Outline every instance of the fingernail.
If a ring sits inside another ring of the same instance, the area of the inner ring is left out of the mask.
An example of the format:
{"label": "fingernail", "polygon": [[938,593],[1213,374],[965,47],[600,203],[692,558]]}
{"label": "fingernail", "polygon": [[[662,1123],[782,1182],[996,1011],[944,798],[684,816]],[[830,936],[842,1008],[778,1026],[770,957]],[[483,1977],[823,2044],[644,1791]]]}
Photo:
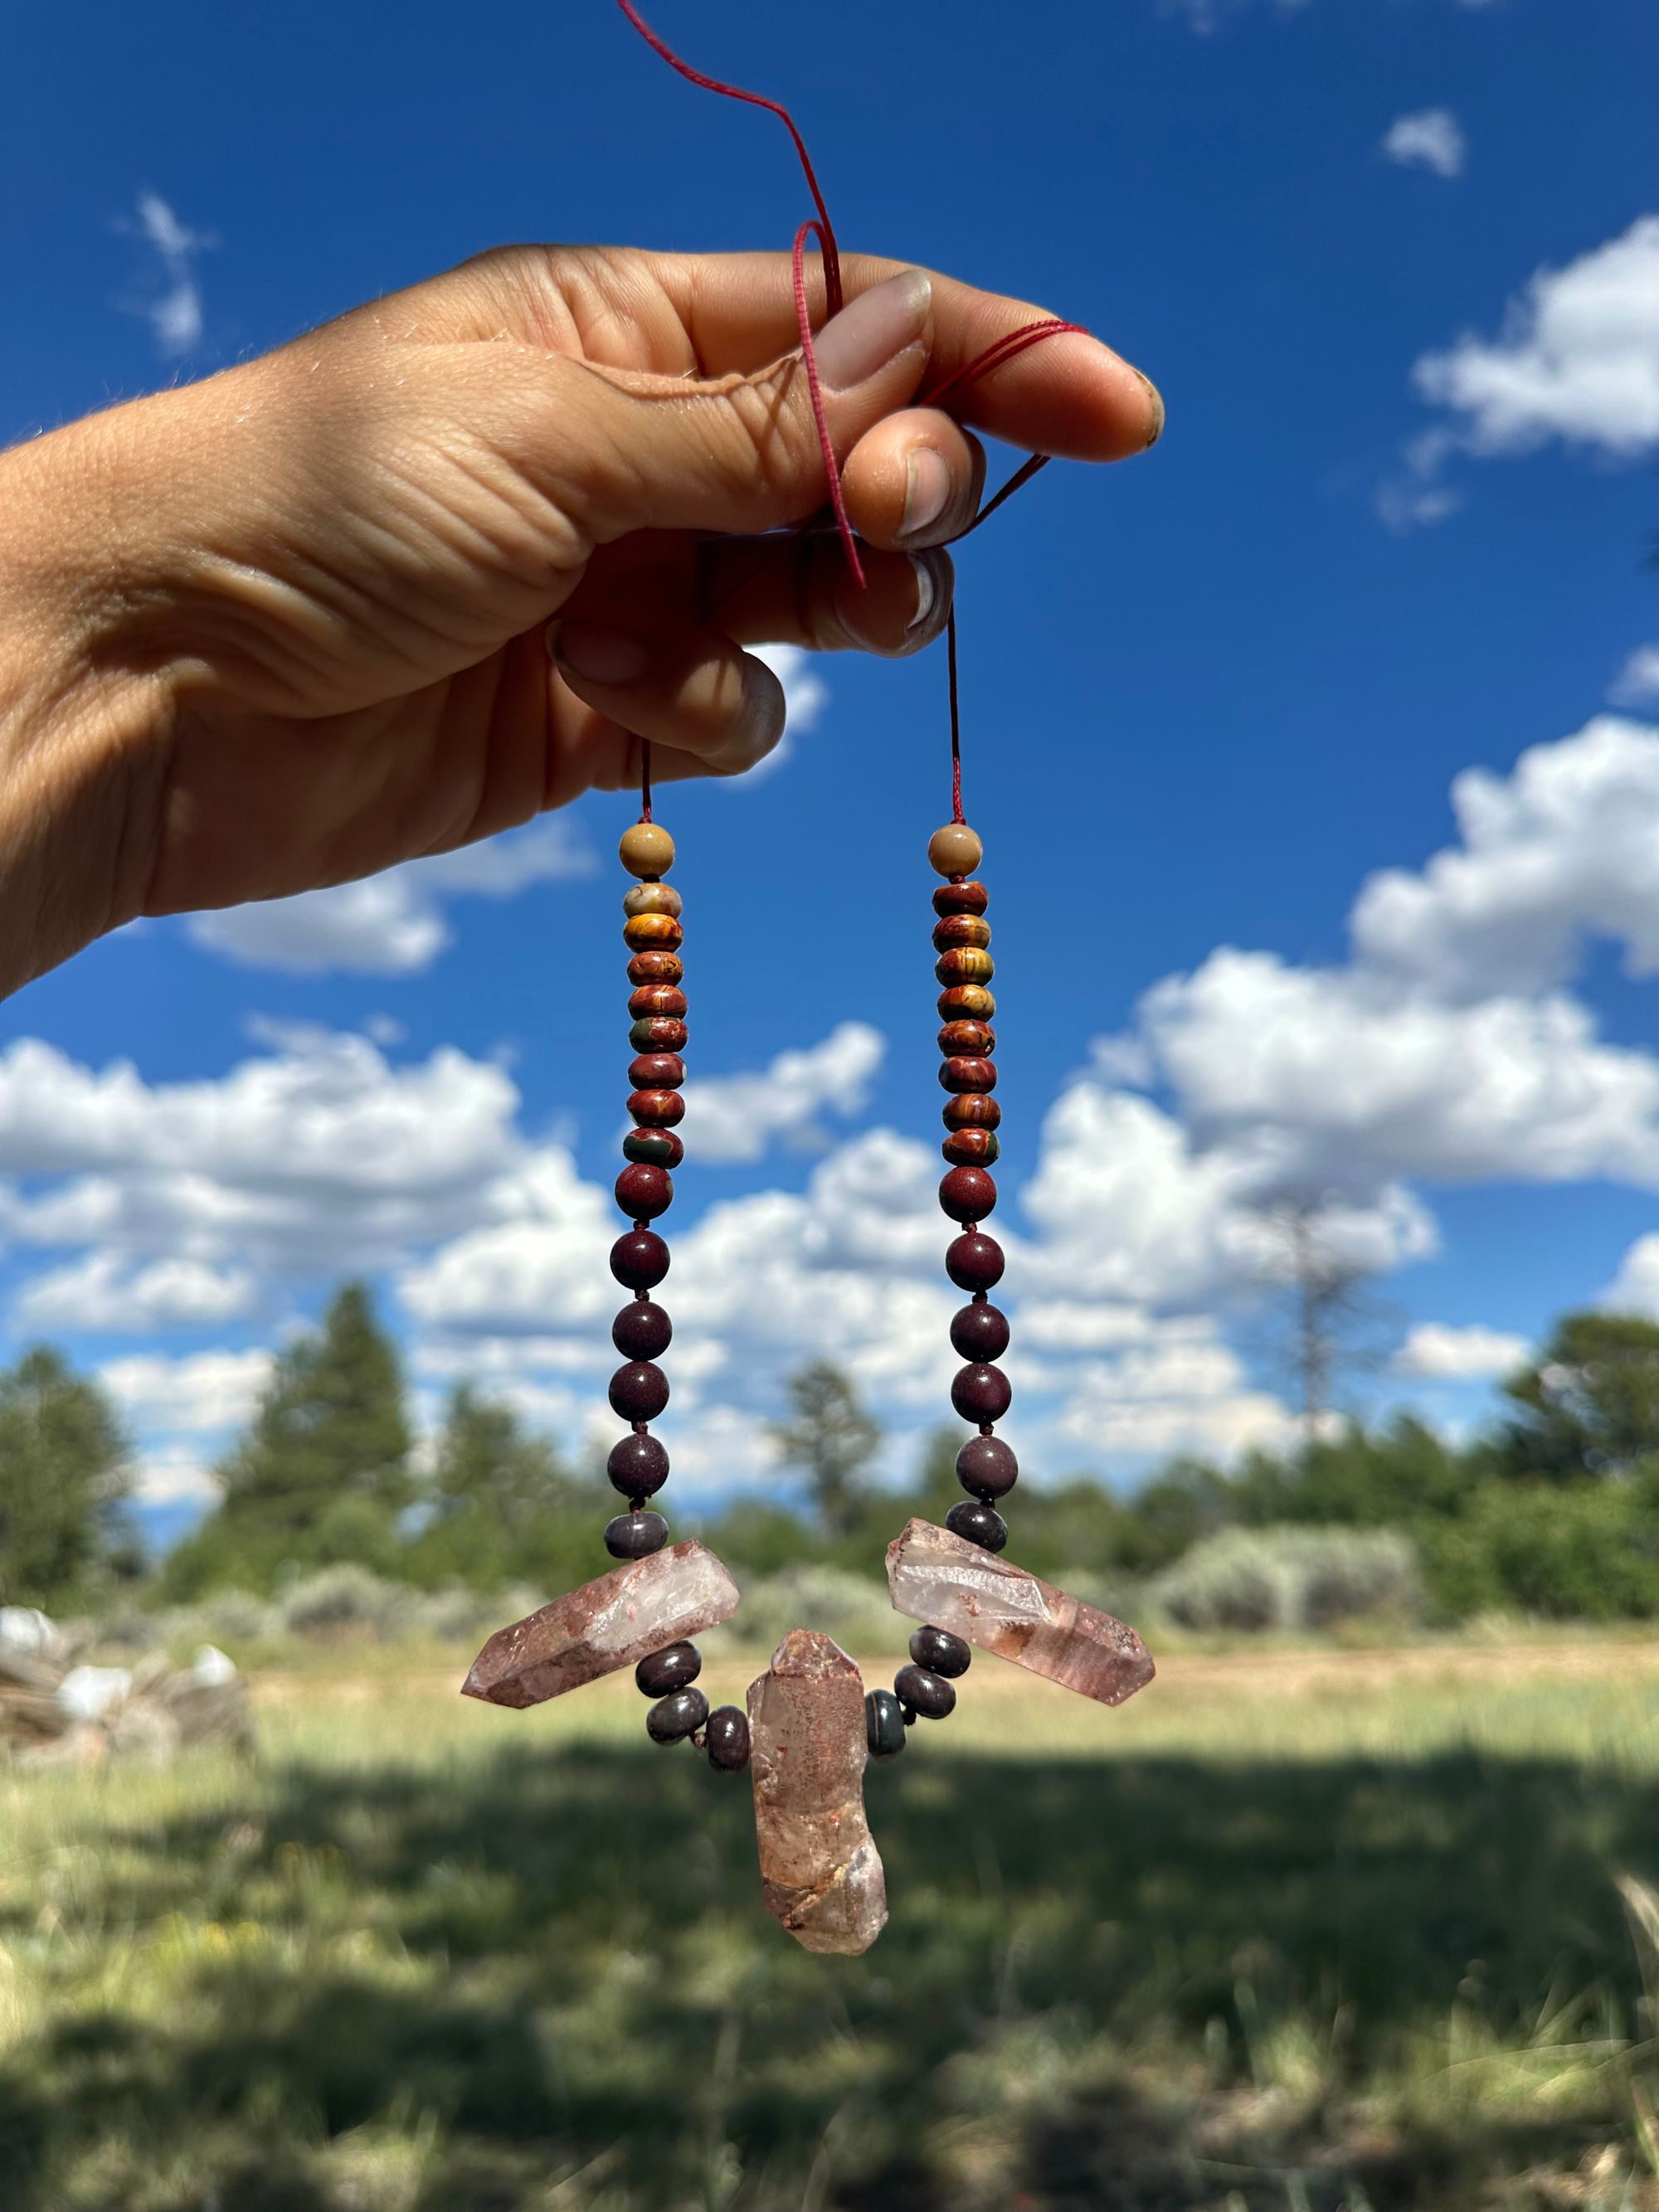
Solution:
{"label": "fingernail", "polygon": [[924,629],[932,617],[938,599],[938,581],[933,563],[924,556],[911,556],[911,564],[915,574],[918,596],[916,608],[906,627],[906,637],[915,635]]}
{"label": "fingernail", "polygon": [[901,539],[911,539],[936,523],[946,507],[952,488],[950,468],[943,455],[929,447],[913,449],[907,464],[907,486],[900,532]]}
{"label": "fingernail", "polygon": [[589,681],[603,684],[618,684],[637,680],[645,672],[648,661],[646,648],[637,635],[599,623],[579,622],[564,624],[549,641],[549,650],[555,661]]}
{"label": "fingernail", "polygon": [[860,295],[831,319],[816,340],[815,353],[820,380],[825,389],[837,392],[848,392],[868,379],[919,337],[931,302],[931,282],[924,270],[909,270],[889,279]]}
{"label": "fingernail", "polygon": [[1143,450],[1148,449],[1158,442],[1165,426],[1165,410],[1164,400],[1157,386],[1138,368],[1135,372],[1145,387],[1151,404],[1152,419],[1151,430]]}

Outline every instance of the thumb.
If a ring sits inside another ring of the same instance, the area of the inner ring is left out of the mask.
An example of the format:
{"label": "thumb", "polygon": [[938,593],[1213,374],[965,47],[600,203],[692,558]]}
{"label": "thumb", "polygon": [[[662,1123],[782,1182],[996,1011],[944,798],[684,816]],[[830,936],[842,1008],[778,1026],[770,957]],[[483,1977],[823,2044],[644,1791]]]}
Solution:
{"label": "thumb", "polygon": [[[581,411],[585,451],[571,452],[568,416],[550,427],[559,450],[554,464],[566,500],[574,493],[585,509],[580,520],[595,542],[607,542],[641,528],[752,533],[802,520],[823,506],[829,487],[805,358],[799,351],[764,369],[702,383],[586,364],[591,401]],[[814,350],[825,424],[838,461],[878,420],[910,400],[927,367],[933,288],[927,272],[909,270],[867,290],[841,310],[816,337]]]}

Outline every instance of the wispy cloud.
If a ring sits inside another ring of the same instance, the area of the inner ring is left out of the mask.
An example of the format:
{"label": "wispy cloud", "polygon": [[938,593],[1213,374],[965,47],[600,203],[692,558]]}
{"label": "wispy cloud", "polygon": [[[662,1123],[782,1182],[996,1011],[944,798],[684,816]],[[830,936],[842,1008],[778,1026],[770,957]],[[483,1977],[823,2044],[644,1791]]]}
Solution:
{"label": "wispy cloud", "polygon": [[122,308],[149,323],[162,356],[173,359],[192,351],[201,341],[204,326],[203,297],[194,267],[198,254],[216,242],[207,234],[190,230],[161,195],[146,190],[138,195],[135,216],[122,220],[118,229],[141,240],[155,258],[143,293],[120,303]]}
{"label": "wispy cloud", "polygon": [[1449,108],[1437,107],[1401,115],[1394,121],[1380,143],[1383,156],[1398,166],[1419,167],[1447,180],[1462,174],[1467,157],[1467,138],[1455,116]]}

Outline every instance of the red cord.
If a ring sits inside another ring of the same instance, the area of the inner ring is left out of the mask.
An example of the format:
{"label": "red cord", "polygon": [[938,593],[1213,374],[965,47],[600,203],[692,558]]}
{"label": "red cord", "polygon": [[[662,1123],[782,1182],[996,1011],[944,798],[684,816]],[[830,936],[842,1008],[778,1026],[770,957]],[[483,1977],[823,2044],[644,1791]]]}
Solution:
{"label": "red cord", "polygon": [[947,619],[946,633],[952,804],[952,821],[958,823],[964,822],[962,797],[962,777],[958,696],[957,620],[954,603]]}
{"label": "red cord", "polygon": [[640,821],[648,823],[652,819],[651,770],[651,747],[649,739],[641,738],[641,771],[640,781],[641,804]]}

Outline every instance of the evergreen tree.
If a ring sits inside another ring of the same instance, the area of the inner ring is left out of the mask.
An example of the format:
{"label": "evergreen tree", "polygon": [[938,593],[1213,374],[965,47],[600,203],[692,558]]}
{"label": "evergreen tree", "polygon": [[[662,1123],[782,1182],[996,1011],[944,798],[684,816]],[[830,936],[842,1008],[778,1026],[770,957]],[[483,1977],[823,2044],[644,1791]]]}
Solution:
{"label": "evergreen tree", "polygon": [[127,1444],[107,1397],[94,1382],[76,1374],[60,1352],[42,1345],[27,1351],[15,1366],[0,1373],[0,1602],[52,1607],[83,1601],[110,1573],[137,1571],[137,1547],[122,1511],[131,1485]]}
{"label": "evergreen tree", "polygon": [[862,1474],[881,1443],[882,1430],[864,1407],[851,1379],[832,1362],[819,1359],[803,1367],[791,1377],[787,1386],[793,1410],[791,1420],[774,1425],[773,1435],[781,1465],[801,1469],[808,1478],[812,1500],[823,1528],[831,1535],[846,1534],[856,1522],[866,1492]]}
{"label": "evergreen tree", "polygon": [[1659,1452],[1659,1324],[1631,1316],[1590,1311],[1566,1314],[1556,1324],[1539,1358],[1504,1387],[1517,1411],[1504,1430],[1499,1445],[1506,1473],[1563,1482],[1625,1475]]}
{"label": "evergreen tree", "polygon": [[575,1548],[576,1487],[548,1441],[526,1434],[511,1407],[483,1396],[474,1385],[463,1382],[452,1394],[426,1496],[430,1517],[411,1549],[409,1567],[413,1578],[431,1584],[457,1577],[479,1589],[562,1573]]}

